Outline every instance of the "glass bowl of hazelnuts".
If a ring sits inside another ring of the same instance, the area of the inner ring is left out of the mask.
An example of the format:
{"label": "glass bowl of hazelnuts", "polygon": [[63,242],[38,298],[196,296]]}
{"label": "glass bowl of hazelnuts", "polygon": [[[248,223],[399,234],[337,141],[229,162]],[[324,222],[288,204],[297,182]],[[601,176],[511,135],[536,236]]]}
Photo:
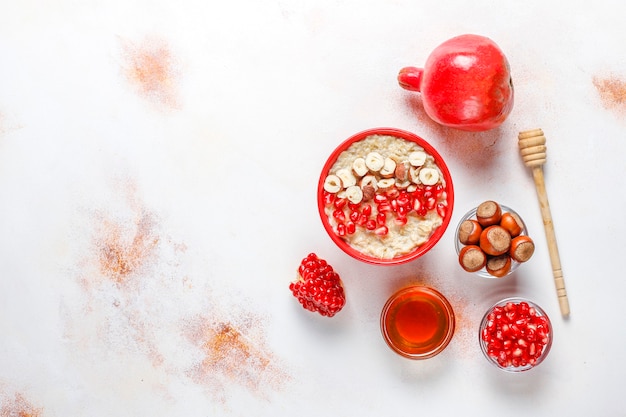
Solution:
{"label": "glass bowl of hazelnuts", "polygon": [[499,278],[507,276],[513,272],[523,263],[528,261],[533,255],[535,248],[534,242],[528,234],[527,227],[519,214],[512,209],[493,200],[486,200],[465,214],[459,221],[455,235],[455,245],[460,266],[466,271],[485,278]]}

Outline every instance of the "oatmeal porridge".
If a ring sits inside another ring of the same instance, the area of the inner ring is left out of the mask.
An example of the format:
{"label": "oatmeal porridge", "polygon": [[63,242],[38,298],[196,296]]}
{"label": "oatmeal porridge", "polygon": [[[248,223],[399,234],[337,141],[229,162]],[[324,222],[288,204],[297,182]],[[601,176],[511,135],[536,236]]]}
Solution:
{"label": "oatmeal porridge", "polygon": [[373,258],[390,259],[407,254],[424,244],[442,223],[448,208],[445,179],[433,156],[416,143],[395,136],[372,134],[350,146],[341,153],[325,177],[323,187],[324,211],[334,232],[356,250]]}

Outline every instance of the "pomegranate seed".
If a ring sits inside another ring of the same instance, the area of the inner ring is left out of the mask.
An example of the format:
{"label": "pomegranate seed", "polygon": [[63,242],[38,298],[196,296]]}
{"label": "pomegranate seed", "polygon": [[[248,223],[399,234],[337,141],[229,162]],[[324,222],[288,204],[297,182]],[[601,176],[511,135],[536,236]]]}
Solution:
{"label": "pomegranate seed", "polygon": [[348,202],[347,198],[336,198],[334,202],[334,204],[335,208],[339,209],[343,209],[346,205]]}
{"label": "pomegranate seed", "polygon": [[334,200],[335,200],[336,194],[330,193],[326,191],[324,191],[323,196],[323,200],[325,205],[327,206],[333,204]]}
{"label": "pomegranate seed", "polygon": [[350,221],[346,223],[346,233],[352,235],[350,234],[354,234],[356,231],[356,226],[354,222],[352,221]]}
{"label": "pomegranate seed", "polygon": [[361,212],[367,216],[371,215],[372,211],[372,206],[368,204],[364,204],[366,205],[363,205]]}
{"label": "pomegranate seed", "polygon": [[349,202],[348,205],[349,209],[353,211],[358,211],[360,209],[360,205],[359,203],[355,203]]}
{"label": "pomegranate seed", "polygon": [[527,315],[529,312],[529,306],[527,302],[520,302],[518,306],[518,311],[519,311],[521,315]]}
{"label": "pomegranate seed", "polygon": [[420,186],[413,192],[414,197],[421,199],[423,197],[424,193],[424,188]]}
{"label": "pomegranate seed", "polygon": [[345,220],[345,213],[341,210],[338,209],[338,210],[333,211],[333,217],[340,222],[344,222]]}
{"label": "pomegranate seed", "polygon": [[405,207],[409,205],[410,201],[410,199],[407,193],[401,193],[399,197],[396,199],[398,206],[403,207]]}
{"label": "pomegranate seed", "polygon": [[388,234],[388,230],[387,226],[381,226],[374,231],[376,235],[383,236]]}
{"label": "pomegranate seed", "polygon": [[412,209],[416,211],[419,211],[422,205],[419,199],[417,198],[416,198],[412,200]]}
{"label": "pomegranate seed", "polygon": [[371,219],[366,222],[365,226],[367,230],[375,230],[377,226],[376,221],[372,219]]}
{"label": "pomegranate seed", "polygon": [[392,189],[387,190],[386,195],[389,199],[396,199],[399,195],[400,194],[399,190],[395,188],[390,188]]}
{"label": "pomegranate seed", "polygon": [[361,226],[365,226],[365,225],[368,220],[368,216],[364,214],[361,214],[356,222],[357,225]]}
{"label": "pomegranate seed", "polygon": [[381,226],[386,224],[386,214],[383,212],[379,212],[376,217],[376,221],[379,226]]}
{"label": "pomegranate seed", "polygon": [[431,198],[426,199],[426,206],[427,210],[431,210],[434,208],[435,208],[436,203],[436,199],[433,197],[429,197]]}
{"label": "pomegranate seed", "polygon": [[406,225],[408,221],[407,217],[403,216],[399,216],[394,219],[394,222],[399,225],[402,226]]}
{"label": "pomegranate seed", "polygon": [[349,216],[349,217],[352,222],[356,222],[360,216],[360,213],[357,211],[352,211]]}
{"label": "pomegranate seed", "polygon": [[337,225],[337,234],[342,237],[346,235],[346,228],[345,224],[341,223]]}
{"label": "pomegranate seed", "polygon": [[442,218],[446,217],[447,207],[444,203],[437,203],[436,207],[437,211],[437,214]]}
{"label": "pomegranate seed", "polygon": [[389,201],[388,200],[386,196],[382,194],[376,194],[374,197],[374,202],[378,204],[385,202]]}
{"label": "pomegranate seed", "polygon": [[392,211],[392,207],[390,203],[384,202],[382,203],[380,203],[377,208],[378,212],[388,212]]}

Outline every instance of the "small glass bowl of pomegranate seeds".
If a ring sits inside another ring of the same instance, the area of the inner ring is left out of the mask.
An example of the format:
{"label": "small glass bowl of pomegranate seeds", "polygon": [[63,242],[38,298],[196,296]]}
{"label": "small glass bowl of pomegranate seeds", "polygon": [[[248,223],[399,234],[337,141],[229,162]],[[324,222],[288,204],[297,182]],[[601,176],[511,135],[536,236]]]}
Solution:
{"label": "small glass bowl of pomegranate seeds", "polygon": [[438,291],[429,287],[417,285],[404,288],[398,291],[389,298],[382,310],[380,324],[383,337],[388,346],[399,355],[411,359],[427,359],[435,356],[443,351],[447,347],[453,336],[455,328],[455,316],[452,307],[446,298]]}
{"label": "small glass bowl of pomegranate seeds", "polygon": [[[459,263],[464,270],[484,278],[501,278],[512,274],[523,263],[529,260],[534,252],[534,243],[528,234],[527,227],[520,215],[510,207],[488,200],[467,212],[459,221],[456,229],[454,241]],[[482,218],[479,213],[483,214]]]}
{"label": "small glass bowl of pomegranate seeds", "polygon": [[533,368],[540,364],[547,356],[552,345],[553,335],[551,322],[545,311],[536,304],[524,298],[515,297],[505,299],[497,303],[486,312],[481,322],[479,330],[479,341],[481,349],[488,361],[500,369],[510,372],[522,372]]}
{"label": "small glass bowl of pomegranate seeds", "polygon": [[408,262],[425,254],[439,241],[449,224],[452,214],[454,195],[451,175],[442,157],[427,141],[412,133],[394,128],[376,128],[357,133],[343,142],[333,151],[323,167],[318,184],[318,209],[324,228],[338,247],[354,258],[368,263],[380,265],[394,265]]}

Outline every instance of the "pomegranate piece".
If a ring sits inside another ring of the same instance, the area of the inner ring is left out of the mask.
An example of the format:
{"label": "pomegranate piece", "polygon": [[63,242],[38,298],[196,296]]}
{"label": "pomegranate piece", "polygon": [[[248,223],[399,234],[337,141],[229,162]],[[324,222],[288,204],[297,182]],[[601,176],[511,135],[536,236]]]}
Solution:
{"label": "pomegranate piece", "polygon": [[320,258],[315,253],[311,253],[304,258],[299,266],[296,280],[292,281],[289,286],[290,290],[304,308],[310,311],[315,312],[327,317],[332,317],[344,307],[346,300],[344,289],[339,275],[326,261]]}
{"label": "pomegranate piece", "polygon": [[516,370],[528,369],[538,364],[551,345],[551,326],[548,318],[536,308],[525,301],[509,301],[501,305],[496,305],[485,317],[480,335],[485,353],[501,367]]}

